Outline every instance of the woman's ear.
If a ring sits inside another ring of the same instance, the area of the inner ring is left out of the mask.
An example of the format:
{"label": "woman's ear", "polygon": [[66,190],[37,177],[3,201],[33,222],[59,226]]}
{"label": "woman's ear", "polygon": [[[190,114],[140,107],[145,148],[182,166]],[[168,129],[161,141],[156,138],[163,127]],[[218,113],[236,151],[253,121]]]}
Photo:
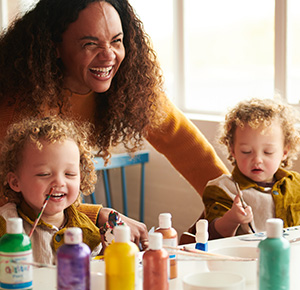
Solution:
{"label": "woman's ear", "polygon": [[9,172],[7,175],[7,182],[13,191],[14,190],[15,192],[19,192],[22,190],[20,190],[18,178],[16,174],[12,172]]}
{"label": "woman's ear", "polygon": [[60,57],[60,50],[57,43],[54,44],[56,48],[57,59],[61,58]]}

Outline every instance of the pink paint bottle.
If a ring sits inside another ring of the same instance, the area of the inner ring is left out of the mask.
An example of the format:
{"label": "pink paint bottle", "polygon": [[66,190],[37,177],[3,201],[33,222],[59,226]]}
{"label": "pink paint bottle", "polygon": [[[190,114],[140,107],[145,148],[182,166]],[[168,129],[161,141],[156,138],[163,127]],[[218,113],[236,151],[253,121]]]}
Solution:
{"label": "pink paint bottle", "polygon": [[64,236],[64,240],[65,244],[60,247],[57,252],[57,290],[90,290],[90,257],[91,251],[89,247],[82,242],[82,229],[74,227],[66,229]]}
{"label": "pink paint bottle", "polygon": [[168,267],[169,259],[168,261],[169,256],[167,251],[163,247],[162,249],[162,244],[163,238],[161,233],[150,233],[149,236],[149,248],[145,252],[143,256],[143,290],[169,290],[168,271]]}

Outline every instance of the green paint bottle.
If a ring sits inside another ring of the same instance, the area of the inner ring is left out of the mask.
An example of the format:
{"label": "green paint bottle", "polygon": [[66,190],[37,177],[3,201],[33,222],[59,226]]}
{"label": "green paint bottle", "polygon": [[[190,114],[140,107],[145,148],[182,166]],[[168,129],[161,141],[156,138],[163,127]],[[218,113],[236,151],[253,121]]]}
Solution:
{"label": "green paint bottle", "polygon": [[23,232],[23,220],[20,218],[9,218],[6,222],[6,234],[1,237],[0,242],[0,289],[33,289],[33,272],[31,264],[32,262],[32,250],[30,238],[25,234]]}
{"label": "green paint bottle", "polygon": [[267,234],[267,238],[259,243],[258,247],[259,249],[259,290],[289,290],[290,251],[290,242],[283,237],[283,220],[276,218],[268,219],[266,225]]}

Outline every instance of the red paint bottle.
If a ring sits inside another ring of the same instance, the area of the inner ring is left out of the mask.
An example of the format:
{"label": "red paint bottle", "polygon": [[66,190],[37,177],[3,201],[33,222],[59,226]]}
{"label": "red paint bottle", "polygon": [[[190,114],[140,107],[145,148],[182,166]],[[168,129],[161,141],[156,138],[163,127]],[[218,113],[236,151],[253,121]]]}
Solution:
{"label": "red paint bottle", "polygon": [[149,235],[149,246],[148,250],[144,253],[143,258],[143,290],[169,290],[168,273],[168,253],[162,246],[163,237],[161,233],[153,233]]}

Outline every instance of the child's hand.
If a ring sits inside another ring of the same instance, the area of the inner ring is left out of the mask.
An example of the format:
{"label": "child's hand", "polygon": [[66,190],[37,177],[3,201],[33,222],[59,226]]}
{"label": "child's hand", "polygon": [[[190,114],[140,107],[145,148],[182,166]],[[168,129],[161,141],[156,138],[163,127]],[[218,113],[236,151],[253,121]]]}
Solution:
{"label": "child's hand", "polygon": [[228,211],[221,217],[216,220],[215,225],[216,230],[224,237],[227,237],[234,236],[240,224],[246,224],[252,221],[253,217],[252,209],[249,205],[244,209],[242,205],[241,201],[238,195],[234,198],[232,208]]}
{"label": "child's hand", "polygon": [[252,221],[253,217],[252,209],[251,206],[248,206],[244,209],[241,201],[238,195],[237,195],[233,201],[233,203],[232,207],[228,212],[229,215],[232,220],[239,224],[246,224]]}

